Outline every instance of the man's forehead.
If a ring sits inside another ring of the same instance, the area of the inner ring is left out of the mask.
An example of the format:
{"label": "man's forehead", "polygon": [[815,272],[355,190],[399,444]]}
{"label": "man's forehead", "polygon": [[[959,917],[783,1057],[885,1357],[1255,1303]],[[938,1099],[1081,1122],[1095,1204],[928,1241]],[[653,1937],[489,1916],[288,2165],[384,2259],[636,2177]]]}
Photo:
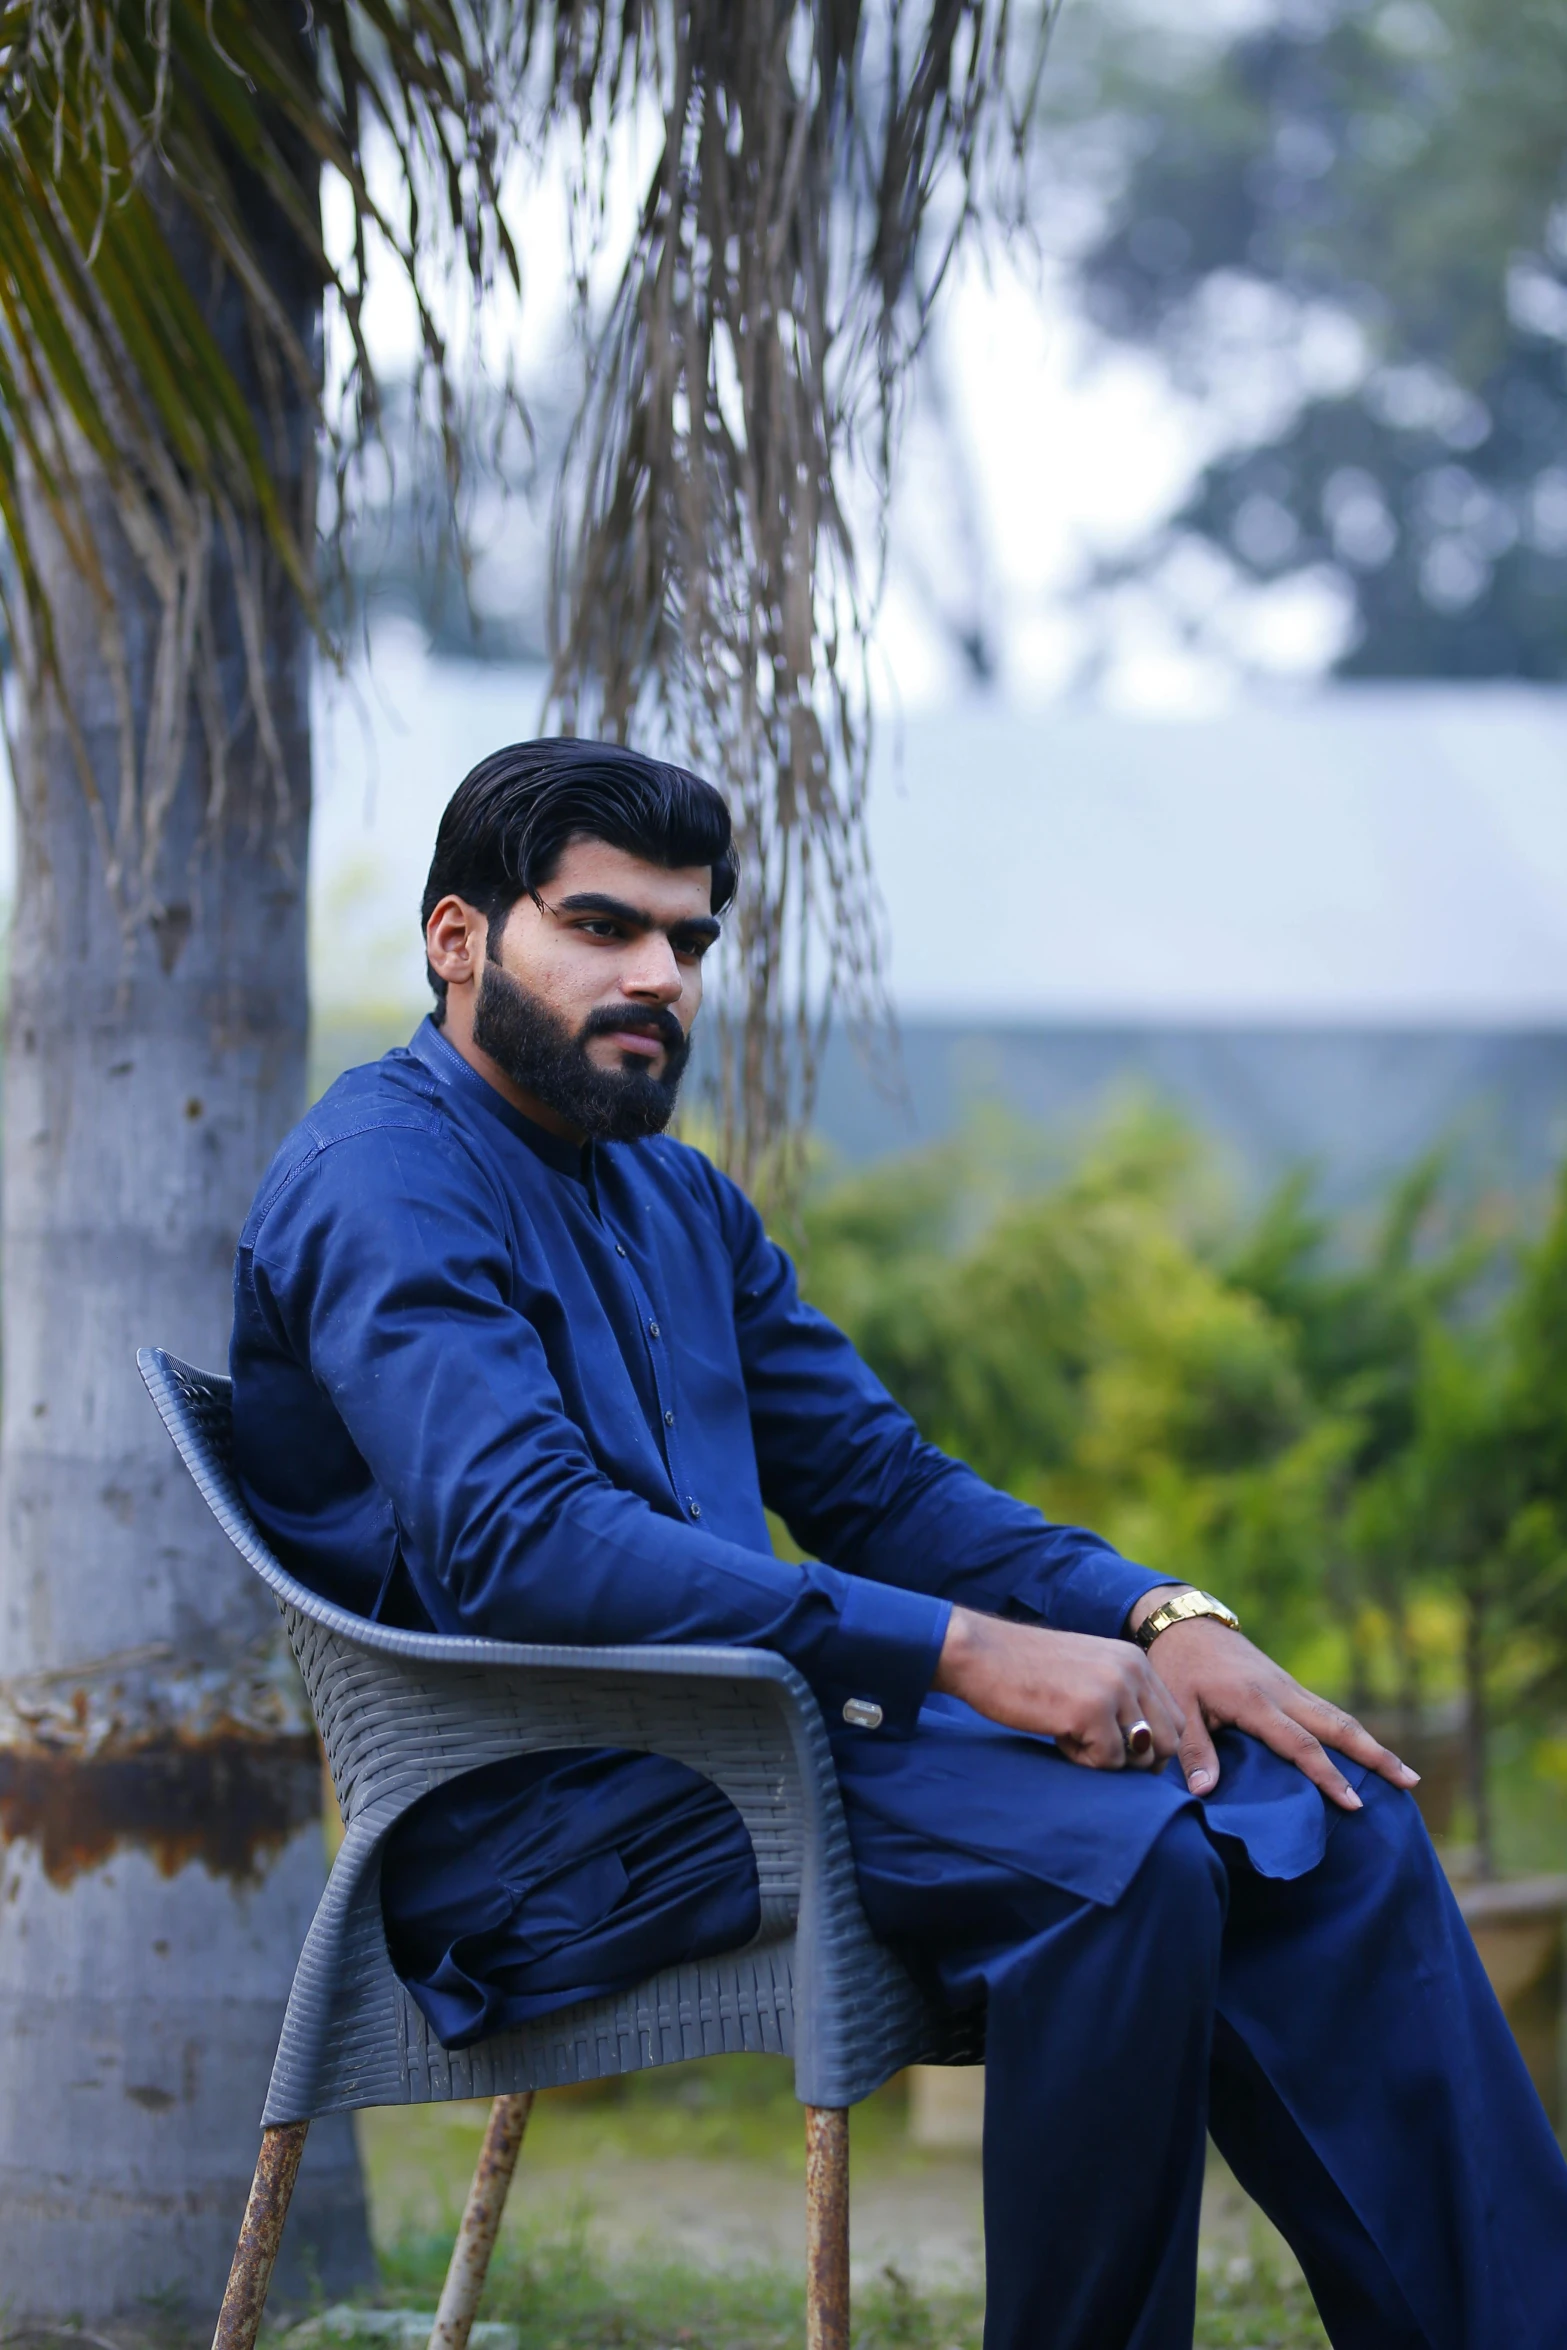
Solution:
{"label": "man's forehead", "polygon": [[701,865],[671,869],[607,842],[582,837],[566,844],[553,875],[540,893],[556,905],[563,897],[598,891],[642,908],[661,921],[710,912],[712,881],[711,867]]}

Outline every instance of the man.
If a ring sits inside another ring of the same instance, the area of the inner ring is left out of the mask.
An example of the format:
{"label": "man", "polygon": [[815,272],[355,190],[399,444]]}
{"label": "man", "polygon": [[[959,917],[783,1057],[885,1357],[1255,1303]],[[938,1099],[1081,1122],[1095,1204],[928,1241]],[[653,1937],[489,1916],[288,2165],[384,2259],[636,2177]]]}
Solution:
{"label": "man", "polygon": [[[368,1617],[532,1642],[711,1641],[776,1649],[810,1680],[832,1738],[866,1914],[942,2000],[987,2011],[985,2172],[989,2350],[1182,2350],[1190,2343],[1205,2127],[1298,2251],[1335,2344],[1367,2350],[1559,2350],[1567,2341],[1567,2173],[1407,1794],[1415,1774],[1251,1646],[1221,1607],[1008,1499],[927,1445],[837,1332],[799,1301],[791,1268],[741,1194],[694,1151],[664,1139],[736,865],[723,801],[692,775],[607,746],[548,741],[502,750],[470,773],[443,816],[422,914],[436,1011],[407,1048],[340,1080],[279,1151],[241,1236],[233,1349],[236,1457],[249,1500],[286,1563],[316,1588]],[[707,1781],[655,1757],[583,1752],[502,1762],[424,1800],[388,1849],[382,1893],[394,1960],[449,2045],[749,1939],[758,1920],[755,1866],[736,1813]],[[776,1559],[763,1510],[775,1509],[817,1565]]]}

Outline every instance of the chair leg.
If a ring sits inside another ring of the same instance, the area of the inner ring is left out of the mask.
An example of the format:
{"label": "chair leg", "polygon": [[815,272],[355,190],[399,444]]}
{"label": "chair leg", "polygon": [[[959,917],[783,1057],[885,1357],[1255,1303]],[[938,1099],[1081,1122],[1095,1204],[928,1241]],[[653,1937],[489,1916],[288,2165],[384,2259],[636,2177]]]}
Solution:
{"label": "chair leg", "polygon": [[533,2092],[495,2098],[443,2287],[430,2342],[430,2350],[466,2350],[533,2101]]}
{"label": "chair leg", "polygon": [[213,2340],[213,2350],[254,2350],[281,2238],[309,2126],[303,2121],[265,2129],[239,2238]]}
{"label": "chair leg", "polygon": [[807,2350],[849,2350],[850,2316],[849,2267],[849,2115],[847,2109],[806,2107],[806,2186]]}

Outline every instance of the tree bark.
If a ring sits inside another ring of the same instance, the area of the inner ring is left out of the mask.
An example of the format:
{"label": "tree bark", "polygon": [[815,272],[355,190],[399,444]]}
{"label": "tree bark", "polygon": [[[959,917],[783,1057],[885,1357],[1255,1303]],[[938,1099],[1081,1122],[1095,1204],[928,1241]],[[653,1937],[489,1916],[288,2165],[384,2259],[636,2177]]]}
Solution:
{"label": "tree bark", "polygon": [[[156,900],[128,935],[115,906],[59,705],[45,698],[24,714],[18,790],[21,862],[12,942],[4,1112],[3,1401],[0,1423],[0,2286],[8,2317],[104,2319],[161,2298],[210,2323],[222,2292],[257,2151],[261,2107],[291,1973],[323,1879],[318,1754],[272,1601],[218,1533],[140,1388],[133,1350],[157,1342],[206,1367],[226,1362],[233,1244],[261,1170],[303,1101],[307,1018],[304,897],[310,790],[309,631],[275,566],[262,571],[265,671],[288,797],[260,749],[232,574],[219,558],[206,588],[229,741],[220,815],[204,729],[193,718],[156,864]],[[279,2300],[361,2284],[371,2272],[362,2193],[349,2122],[339,2116],[312,2131],[275,2285]],[[106,806],[120,797],[121,714],[92,599],[59,556],[51,579],[69,688]],[[117,527],[106,486],[87,482],[88,509],[114,588],[138,732],[154,689],[159,606]],[[189,240],[180,257],[206,294],[231,361],[263,411],[241,306]],[[308,500],[313,460],[308,400],[267,410],[284,492]],[[280,233],[273,279],[312,346],[320,295]]]}

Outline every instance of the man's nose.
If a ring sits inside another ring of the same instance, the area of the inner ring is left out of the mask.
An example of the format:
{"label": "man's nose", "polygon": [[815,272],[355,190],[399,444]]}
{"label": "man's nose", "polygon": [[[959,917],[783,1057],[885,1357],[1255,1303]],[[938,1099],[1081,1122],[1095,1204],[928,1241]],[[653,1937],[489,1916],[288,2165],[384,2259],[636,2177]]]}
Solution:
{"label": "man's nose", "polygon": [[621,977],[624,991],[641,999],[669,1003],[676,1001],[683,991],[683,979],[670,941],[660,933],[649,933],[640,940]]}

